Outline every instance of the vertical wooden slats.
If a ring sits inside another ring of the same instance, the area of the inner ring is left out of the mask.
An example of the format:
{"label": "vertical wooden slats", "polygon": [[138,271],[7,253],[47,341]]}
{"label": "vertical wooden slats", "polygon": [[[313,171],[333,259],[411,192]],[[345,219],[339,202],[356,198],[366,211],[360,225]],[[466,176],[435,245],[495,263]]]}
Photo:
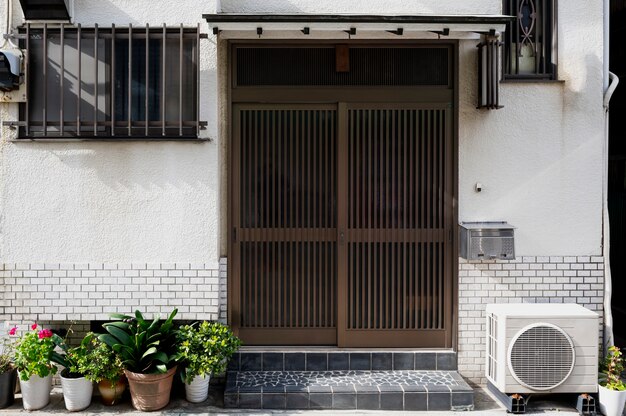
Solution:
{"label": "vertical wooden slats", "polygon": [[266,108],[241,110],[239,131],[241,136],[241,167],[239,196],[241,203],[239,239],[241,247],[241,282],[242,328],[331,328],[336,324],[333,295],[336,288],[336,270],[333,264],[336,245],[331,238],[320,241],[320,230],[336,228],[335,198],[337,180],[333,176],[334,152],[336,133],[334,129],[335,110],[324,109],[310,109]]}
{"label": "vertical wooden slats", "polygon": [[351,238],[348,254],[348,330],[444,329],[444,239],[448,235],[442,230],[449,225],[446,220],[444,201],[446,173],[450,168],[444,145],[446,134],[444,111],[440,109],[389,107],[381,106],[349,109],[349,170],[348,221],[355,236]]}

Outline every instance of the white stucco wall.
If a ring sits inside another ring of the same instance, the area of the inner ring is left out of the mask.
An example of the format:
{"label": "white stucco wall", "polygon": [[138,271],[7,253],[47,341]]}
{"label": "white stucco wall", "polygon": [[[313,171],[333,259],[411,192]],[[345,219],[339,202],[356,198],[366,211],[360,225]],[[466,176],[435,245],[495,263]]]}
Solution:
{"label": "white stucco wall", "polygon": [[[0,259],[7,261],[218,261],[224,225],[224,189],[223,152],[219,152],[215,36],[202,41],[200,93],[201,97],[201,119],[209,122],[205,135],[215,140],[205,143],[144,142],[8,143],[10,132],[4,128],[0,157],[1,170],[0,187]],[[559,3],[559,77],[563,83],[539,83],[501,84],[501,99],[506,108],[496,111],[475,110],[476,72],[475,40],[460,41],[459,219],[463,221],[503,219],[517,226],[517,251],[519,255],[597,255],[601,253],[601,213],[603,116],[602,111],[602,3],[598,0],[574,0]],[[203,33],[209,31],[200,14],[219,10],[226,12],[401,13],[486,14],[501,13],[500,0],[463,1],[459,0],[432,1],[316,0],[222,0],[216,5],[213,1],[187,0],[183,2],[136,0],[76,0],[74,21],[83,24],[120,25],[202,24]],[[2,105],[2,118],[16,118],[16,105]],[[15,2],[15,23],[21,23],[20,3]],[[483,193],[473,192],[476,181],[484,185]]]}
{"label": "white stucco wall", "polygon": [[[217,264],[219,256],[219,217],[218,200],[220,181],[218,170],[216,59],[215,38],[201,40],[200,119],[209,123],[202,137],[214,139],[210,142],[181,143],[173,142],[112,142],[20,143],[6,142],[12,133],[5,128],[0,156],[1,178],[0,258],[6,261],[28,262],[49,261],[71,262],[92,261],[128,262],[137,261],[157,262],[176,261],[202,262],[209,261]],[[138,26],[161,24],[195,26],[200,22],[202,33],[208,33],[208,28],[201,18],[201,14],[216,11],[213,1],[186,0],[184,6],[177,2],[161,1],[132,1],[74,0],[74,21],[88,27],[96,23],[103,26],[132,24]],[[3,104],[3,119],[16,119],[17,105]],[[15,23],[20,24],[23,19],[18,1],[14,1]]]}

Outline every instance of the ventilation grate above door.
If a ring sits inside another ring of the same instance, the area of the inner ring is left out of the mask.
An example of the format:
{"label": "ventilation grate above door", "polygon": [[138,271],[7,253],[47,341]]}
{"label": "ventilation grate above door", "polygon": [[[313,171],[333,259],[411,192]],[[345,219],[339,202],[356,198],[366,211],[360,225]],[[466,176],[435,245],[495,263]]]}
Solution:
{"label": "ventilation grate above door", "polygon": [[446,86],[450,85],[449,60],[449,47],[349,47],[349,72],[337,72],[335,47],[331,45],[325,47],[247,47],[241,46],[236,48],[236,86],[420,86]]}
{"label": "ventilation grate above door", "polygon": [[569,336],[562,330],[554,325],[546,323],[540,323],[525,327],[515,336],[509,349],[509,368],[514,378],[524,386],[534,390],[550,390],[562,384],[572,372],[575,360],[575,353],[573,344]]}

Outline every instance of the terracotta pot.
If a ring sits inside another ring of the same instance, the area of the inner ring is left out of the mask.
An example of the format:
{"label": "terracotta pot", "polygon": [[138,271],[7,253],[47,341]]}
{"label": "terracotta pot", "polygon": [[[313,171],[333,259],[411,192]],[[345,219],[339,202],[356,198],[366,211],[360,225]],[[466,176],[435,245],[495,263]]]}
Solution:
{"label": "terracotta pot", "polygon": [[176,366],[169,370],[164,374],[148,374],[134,373],[125,369],[125,374],[128,380],[133,407],[138,410],[145,411],[151,411],[160,409],[166,406],[169,402],[173,378],[176,372]]}
{"label": "terracotta pot", "polygon": [[14,403],[16,383],[17,379],[17,372],[15,368],[13,368],[0,375],[0,409],[10,406]]}
{"label": "terracotta pot", "polygon": [[186,397],[187,401],[194,403],[200,403],[205,401],[208,397],[209,383],[210,379],[210,375],[206,375],[202,376],[195,376],[189,384],[185,383],[185,387]]}
{"label": "terracotta pot", "polygon": [[123,394],[126,388],[126,383],[125,378],[121,378],[115,384],[108,380],[103,380],[98,383],[98,388],[101,395],[101,401],[104,405],[111,406],[117,403],[121,400]]}
{"label": "terracotta pot", "polygon": [[43,378],[36,375],[31,376],[28,381],[20,380],[23,406],[25,410],[37,410],[47,406],[50,400],[50,394],[52,386],[52,374],[50,374]]}
{"label": "terracotta pot", "polygon": [[93,390],[93,383],[84,377],[73,378],[69,377],[64,377],[62,372],[60,376],[64,400],[66,408],[70,412],[83,410],[90,406]]}

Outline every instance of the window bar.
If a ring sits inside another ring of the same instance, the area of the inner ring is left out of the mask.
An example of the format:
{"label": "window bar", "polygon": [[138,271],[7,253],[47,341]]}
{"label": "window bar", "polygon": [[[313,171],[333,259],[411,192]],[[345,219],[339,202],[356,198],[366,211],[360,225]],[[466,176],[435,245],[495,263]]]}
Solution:
{"label": "window bar", "polygon": [[60,131],[60,135],[63,136],[64,134],[64,63],[65,47],[65,43],[64,24],[61,24],[60,31],[60,55],[61,53],[60,60],[60,102],[59,111]]}
{"label": "window bar", "polygon": [[[507,25],[506,36],[507,41],[508,39],[508,46],[505,55],[506,62],[505,63],[507,69],[505,74],[512,74],[511,66],[512,66],[511,60],[513,51],[513,45],[514,41],[513,34],[514,22],[510,21]],[[513,0],[508,0],[508,14],[511,15],[513,14]]]}
{"label": "window bar", "polygon": [[[558,0],[552,0],[551,3],[550,14],[551,24],[552,30],[550,38],[551,44],[549,49],[551,58],[550,67],[548,68],[551,75],[551,79],[557,79],[558,73],[558,26],[557,22]],[[554,62],[554,65],[551,63]]]}
{"label": "window bar", "polygon": [[145,107],[145,136],[149,136],[149,89],[150,85],[149,78],[149,24],[146,24],[146,44],[145,49],[146,47],[145,60],[145,101],[144,105]]}
{"label": "window bar", "polygon": [[181,23],[180,27],[179,46],[179,136],[183,135],[183,85],[182,79],[183,75],[183,26]]}
{"label": "window bar", "polygon": [[[539,34],[540,34],[538,17],[543,23],[543,15],[536,12],[535,15],[535,23],[534,27],[535,47],[535,75],[540,73],[539,69],[540,65],[539,44]],[[543,0],[537,0],[536,11],[546,2]]]}
{"label": "window bar", "polygon": [[79,23],[77,26],[77,41],[78,63],[78,67],[77,69],[78,73],[78,77],[77,84],[78,82],[77,93],[77,116],[76,123],[77,121],[76,134],[78,136],[80,136],[81,128],[81,102],[82,80],[81,64],[82,60],[81,42],[82,38],[81,32],[81,26]]}
{"label": "window bar", "polygon": [[167,24],[163,23],[162,36],[162,71],[161,78],[162,76],[161,89],[161,93],[160,97],[161,103],[161,109],[162,135],[166,137],[166,108],[165,104],[166,80],[166,42],[167,32],[166,25]]}
{"label": "window bar", "polygon": [[[30,57],[30,22],[26,26],[26,50],[27,64],[26,68],[27,74],[27,78],[31,77],[30,76],[30,66],[28,60],[29,55]],[[30,132],[30,128],[29,109],[30,103],[26,103],[25,107],[25,136],[29,136]],[[29,82],[25,82],[26,93],[27,97],[29,96],[28,83]]]}
{"label": "window bar", "polygon": [[200,84],[200,26],[199,22],[197,26],[196,37],[195,62],[196,66],[196,84],[194,89],[195,93],[196,111],[196,135],[199,139],[200,133],[200,96],[199,92]]}
{"label": "window bar", "polygon": [[111,131],[110,129],[111,136],[115,136],[115,46],[116,42],[115,35],[115,26],[113,23],[111,26],[111,64],[110,68],[111,76],[111,112],[110,116],[111,120]]}
{"label": "window bar", "polygon": [[44,81],[43,102],[43,130],[44,136],[47,136],[47,93],[47,68],[48,64],[47,37],[47,24],[44,24],[43,29],[43,77]]}
{"label": "window bar", "polygon": [[519,74],[519,48],[521,48],[520,43],[520,28],[521,20],[519,16],[519,12],[520,0],[517,0],[514,2],[516,6],[515,11],[515,16],[517,16],[515,23],[516,31],[516,35],[514,39],[515,43],[515,74]]}
{"label": "window bar", "polygon": [[132,85],[131,87],[132,81],[132,24],[129,24],[129,40],[128,51],[129,49],[128,56],[128,77],[127,81],[128,87],[127,86],[128,96],[127,118],[128,120],[128,135],[132,137],[132,122],[131,117],[132,95]]}
{"label": "window bar", "polygon": [[540,17],[541,19],[541,24],[542,48],[541,59],[542,73],[546,75],[546,49],[547,51],[546,44],[547,40],[546,35],[546,1],[541,1],[541,8],[542,12]]}
{"label": "window bar", "polygon": [[94,68],[94,115],[93,126],[94,130],[93,135],[97,137],[98,119],[98,64],[99,66],[98,57],[98,24],[96,23],[94,27],[94,59],[95,63]]}

